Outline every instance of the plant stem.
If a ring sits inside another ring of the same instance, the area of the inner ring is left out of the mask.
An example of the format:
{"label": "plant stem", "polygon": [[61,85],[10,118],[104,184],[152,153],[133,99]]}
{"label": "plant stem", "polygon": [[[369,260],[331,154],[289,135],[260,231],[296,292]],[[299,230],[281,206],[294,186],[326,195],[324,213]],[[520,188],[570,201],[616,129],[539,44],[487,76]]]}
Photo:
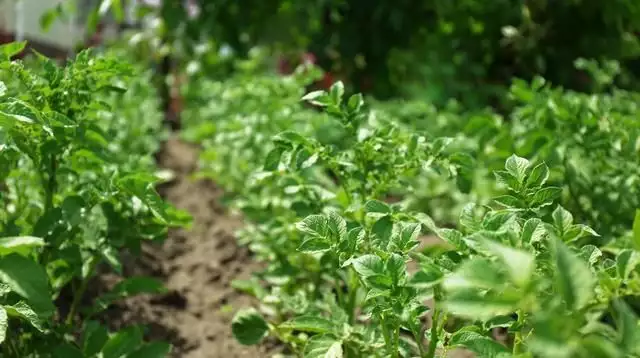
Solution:
{"label": "plant stem", "polygon": [[435,352],[437,347],[438,339],[439,339],[438,334],[439,329],[438,328],[441,313],[438,307],[437,303],[434,303],[434,311],[432,319],[429,344],[427,353],[426,357],[431,358],[435,358]]}
{"label": "plant stem", "polygon": [[420,328],[420,326],[419,326],[412,329],[412,333],[418,347],[420,357],[422,358],[426,358],[427,357],[427,353],[424,346],[423,332]]}
{"label": "plant stem", "polygon": [[74,292],[74,296],[70,310],[66,319],[66,323],[70,326],[73,324],[73,320],[78,310],[80,304],[88,286],[88,284],[96,268],[99,261],[96,256],[92,256],[88,265],[88,270],[85,277],[83,277],[80,287]]}
{"label": "plant stem", "polygon": [[519,353],[520,353],[522,345],[523,340],[522,335],[522,331],[521,325],[523,321],[524,314],[522,312],[518,311],[517,313],[518,317],[517,319],[518,327],[519,328],[515,333],[513,349],[512,353],[515,355]]}
{"label": "plant stem", "polygon": [[57,184],[56,181],[57,161],[54,155],[51,155],[50,160],[47,180],[45,184],[45,213],[52,209],[53,205],[53,198],[56,191]]}
{"label": "plant stem", "polygon": [[355,320],[357,294],[359,286],[359,280],[357,274],[352,267],[349,270],[349,293],[347,305],[347,311],[349,319],[349,324],[354,324]]}

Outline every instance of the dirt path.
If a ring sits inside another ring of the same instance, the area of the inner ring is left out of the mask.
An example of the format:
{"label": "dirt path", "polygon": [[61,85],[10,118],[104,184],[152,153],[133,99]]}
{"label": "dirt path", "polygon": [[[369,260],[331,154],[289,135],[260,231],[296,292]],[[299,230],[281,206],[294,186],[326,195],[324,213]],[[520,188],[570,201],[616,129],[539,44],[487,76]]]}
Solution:
{"label": "dirt path", "polygon": [[250,299],[234,291],[229,285],[232,280],[238,278],[247,278],[255,268],[247,250],[237,246],[233,232],[241,223],[240,219],[230,216],[218,202],[222,192],[212,182],[194,181],[188,176],[196,167],[197,151],[194,147],[172,138],[166,144],[159,160],[159,166],[173,170],[177,176],[173,182],[160,189],[165,198],[181,209],[186,210],[194,217],[193,225],[190,231],[178,230],[170,233],[168,238],[161,246],[146,245],[142,258],[136,260],[127,270],[126,275],[140,274],[157,277],[163,280],[170,292],[162,297],[135,297],[113,308],[119,312],[108,316],[118,319],[109,323],[116,327],[127,324],[138,323],[148,326],[148,338],[170,341],[174,346],[173,357],[200,358],[267,357],[266,347],[243,347],[231,336],[230,323],[235,311],[250,304]]}

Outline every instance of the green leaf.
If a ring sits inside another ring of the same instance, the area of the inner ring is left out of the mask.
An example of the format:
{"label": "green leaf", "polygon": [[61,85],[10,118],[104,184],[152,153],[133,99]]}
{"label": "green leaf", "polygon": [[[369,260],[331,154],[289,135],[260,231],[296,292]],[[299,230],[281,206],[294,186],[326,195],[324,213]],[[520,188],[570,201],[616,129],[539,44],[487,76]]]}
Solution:
{"label": "green leaf", "polygon": [[442,272],[438,266],[434,264],[426,263],[422,263],[419,271],[416,272],[411,278],[409,282],[410,285],[415,287],[422,288],[428,288],[432,287],[440,282],[444,276]]}
{"label": "green leaf", "polygon": [[7,88],[4,82],[2,81],[0,81],[0,97],[4,96],[6,94],[7,90]]}
{"label": "green leaf", "polygon": [[522,250],[518,250],[490,240],[485,240],[483,245],[504,264],[513,282],[520,287],[524,287],[530,280],[535,268],[534,256],[530,253]]}
{"label": "green leaf", "polygon": [[545,163],[540,163],[533,168],[527,179],[526,183],[526,187],[531,188],[540,187],[545,184],[548,179],[549,175],[549,169]]}
{"label": "green leaf", "polygon": [[494,174],[495,177],[497,182],[506,186],[510,189],[514,191],[517,191],[520,187],[520,183],[518,183],[517,178],[512,175],[508,172],[504,171],[495,171]]}
{"label": "green leaf", "polygon": [[493,199],[496,203],[504,207],[509,208],[520,208],[524,207],[524,203],[522,201],[515,197],[510,195],[503,195],[497,197]]}
{"label": "green leaf", "polygon": [[329,320],[322,317],[316,316],[300,316],[292,319],[279,325],[278,328],[283,329],[289,329],[299,331],[324,334],[325,333],[330,333],[335,332],[336,328],[333,322]]}
{"label": "green leaf", "polygon": [[447,276],[443,283],[444,289],[450,291],[470,288],[489,289],[496,289],[501,287],[508,283],[507,278],[500,269],[497,264],[485,258],[480,257],[476,257],[462,263],[455,272]]}
{"label": "green leaf", "polygon": [[39,316],[45,317],[49,317],[55,309],[51,300],[51,295],[49,289],[48,277],[44,269],[34,261],[14,253],[0,258],[0,280],[10,286],[12,290],[27,300]]}
{"label": "green leaf", "polygon": [[332,85],[330,89],[330,93],[331,99],[333,104],[337,106],[341,104],[343,95],[344,96],[345,91],[343,82],[341,81],[337,81]]}
{"label": "green leaf", "polygon": [[162,281],[155,278],[139,276],[127,278],[117,283],[112,289],[112,290],[97,299],[94,305],[96,312],[105,309],[110,305],[117,300],[141,294],[156,294],[165,293],[167,290]]}
{"label": "green leaf", "polygon": [[365,209],[367,213],[377,213],[388,214],[392,212],[391,207],[387,204],[378,200],[369,200],[365,205]]}
{"label": "green leaf", "polygon": [[253,345],[257,344],[268,334],[269,328],[266,321],[264,319],[254,308],[242,310],[237,312],[232,321],[232,332],[237,341],[244,345]]}
{"label": "green leaf", "polygon": [[164,358],[168,356],[171,352],[172,347],[169,343],[163,342],[151,342],[144,345],[132,353],[126,356],[126,358]]}
{"label": "green leaf", "polygon": [[399,285],[403,284],[405,280],[407,275],[407,271],[405,259],[401,255],[394,253],[387,259],[385,270],[385,274],[391,277],[394,285]]}
{"label": "green leaf", "polygon": [[88,321],[85,323],[85,327],[83,331],[82,344],[82,351],[85,356],[92,356],[98,354],[102,349],[109,338],[108,335],[108,330],[98,322],[94,321]]}
{"label": "green leaf", "polygon": [[141,329],[136,326],[132,326],[119,331],[110,337],[102,349],[102,358],[120,358],[133,352],[141,346],[143,342],[143,334]]}
{"label": "green leaf", "polygon": [[616,264],[619,277],[624,280],[628,278],[630,274],[636,267],[640,262],[640,255],[635,251],[630,249],[626,249],[619,252],[616,257]]}
{"label": "green leaf", "polygon": [[319,91],[314,91],[307,94],[301,98],[302,100],[318,106],[323,106],[321,107],[327,106],[331,104],[331,97],[326,92],[322,90],[317,90]]}
{"label": "green leaf", "polygon": [[546,187],[535,192],[535,193],[531,199],[531,206],[539,206],[551,204],[554,200],[560,196],[562,192],[562,188],[558,187]]}
{"label": "green leaf", "polygon": [[46,33],[50,30],[52,24],[61,16],[63,12],[62,8],[62,4],[58,4],[52,8],[45,11],[41,16],[39,20],[40,27],[42,31]]}
{"label": "green leaf", "polygon": [[385,215],[380,218],[373,224],[372,229],[373,234],[383,245],[389,242],[392,235],[393,229],[393,221],[389,215]]}
{"label": "green leaf", "polygon": [[12,42],[2,45],[0,45],[0,54],[6,59],[10,59],[14,56],[17,55],[22,52],[25,48],[28,42],[24,41],[20,41],[22,42]]}
{"label": "green leaf", "polygon": [[573,216],[565,209],[561,206],[559,206],[552,212],[552,217],[554,222],[554,226],[562,236],[571,229],[573,222]]}
{"label": "green leaf", "polygon": [[515,311],[520,301],[520,297],[509,296],[502,294],[489,295],[487,294],[482,295],[475,291],[465,290],[449,293],[444,302],[444,306],[446,310],[455,315],[472,319],[476,319],[485,321],[497,316],[509,314]]}
{"label": "green leaf", "polygon": [[331,247],[331,243],[326,239],[318,237],[311,237],[302,242],[298,248],[298,251],[310,253],[317,252],[321,252],[329,250]]}
{"label": "green leaf", "polygon": [[379,256],[371,254],[367,254],[359,257],[351,261],[354,268],[359,275],[366,278],[367,277],[378,275],[384,275],[384,264],[382,260]]}
{"label": "green leaf", "polygon": [[467,203],[461,211],[459,218],[460,225],[471,231],[476,231],[480,229],[480,221],[475,218],[474,214],[474,210],[476,206],[475,203]]}
{"label": "green leaf", "polygon": [[318,215],[314,214],[306,217],[300,222],[296,225],[298,230],[308,235],[319,238],[329,238],[329,221],[326,216],[322,215]]}
{"label": "green leaf", "polygon": [[2,344],[5,340],[8,327],[8,316],[7,312],[4,308],[4,307],[0,306],[0,344]]}
{"label": "green leaf", "polygon": [[315,335],[308,341],[304,351],[304,358],[342,358],[343,356],[342,342],[330,335]]}
{"label": "green leaf", "polygon": [[4,306],[9,316],[18,318],[24,320],[30,324],[39,331],[42,332],[44,331],[44,324],[42,320],[38,315],[29,305],[22,301],[20,301],[13,305],[8,305]]}
{"label": "green leaf", "polygon": [[463,347],[475,353],[480,357],[484,357],[489,358],[498,357],[510,351],[507,348],[490,337],[482,335],[480,333],[463,328],[452,335],[450,339],[450,345],[453,347]]}
{"label": "green leaf", "polygon": [[73,345],[69,343],[64,342],[59,345],[53,349],[53,358],[85,358],[81,351]]}
{"label": "green leaf", "polygon": [[346,222],[337,212],[332,210],[328,215],[328,220],[327,222],[331,233],[333,238],[337,239],[338,242],[344,239],[346,239],[347,235],[347,226]]}
{"label": "green leaf", "polygon": [[278,167],[283,153],[284,153],[285,149],[281,147],[277,147],[273,149],[267,154],[267,155],[264,166],[264,170],[266,171],[270,171],[277,170]]}
{"label": "green leaf", "polygon": [[616,324],[620,337],[620,345],[626,352],[631,353],[636,347],[640,338],[640,328],[638,325],[638,318],[631,308],[621,299],[618,298],[613,301],[613,306],[615,310]]}
{"label": "green leaf", "polygon": [[416,223],[411,223],[405,225],[402,229],[399,236],[395,243],[398,249],[405,253],[408,252],[417,246],[419,243],[417,239],[421,232],[421,225]]}
{"label": "green leaf", "polygon": [[41,238],[30,236],[19,236],[15,237],[8,237],[0,238],[0,255],[6,255],[12,253],[17,253],[21,255],[26,256],[30,253],[33,248],[38,247],[44,246],[44,240]]}
{"label": "green leaf", "polygon": [[636,250],[640,250],[640,209],[637,209],[636,211],[634,220],[633,225],[633,243]]}
{"label": "green leaf", "polygon": [[505,170],[515,178],[519,183],[523,183],[527,172],[527,170],[530,164],[528,160],[513,154],[506,161],[505,166]]}
{"label": "green leaf", "polygon": [[533,218],[526,221],[523,227],[521,235],[521,243],[534,243],[543,241],[545,236],[547,233],[543,224],[541,220],[537,218]]}
{"label": "green leaf", "polygon": [[578,310],[585,306],[593,297],[595,293],[593,289],[596,282],[586,262],[582,261],[579,257],[575,256],[563,242],[559,239],[555,237],[554,242],[555,267],[556,265],[555,276],[556,286],[559,293],[569,308],[573,310]]}

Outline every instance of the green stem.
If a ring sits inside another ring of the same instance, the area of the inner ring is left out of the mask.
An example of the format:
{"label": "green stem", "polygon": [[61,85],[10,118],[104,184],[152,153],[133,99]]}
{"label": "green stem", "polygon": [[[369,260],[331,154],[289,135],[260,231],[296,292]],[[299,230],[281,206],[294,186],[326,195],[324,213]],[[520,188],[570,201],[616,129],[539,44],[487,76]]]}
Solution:
{"label": "green stem", "polygon": [[343,296],[341,281],[339,275],[338,275],[335,280],[335,288],[336,290],[338,303],[340,307],[345,307],[344,294]]}
{"label": "green stem", "polygon": [[53,198],[56,191],[57,185],[56,178],[57,164],[57,160],[53,154],[50,159],[48,175],[47,179],[45,183],[45,213],[52,209],[53,205]]}
{"label": "green stem", "polygon": [[73,326],[73,320],[76,315],[85,292],[86,292],[90,279],[91,279],[99,261],[96,256],[91,256],[88,269],[86,276],[82,280],[80,287],[74,292],[74,296],[71,307],[66,319],[66,325]]}
{"label": "green stem", "polygon": [[438,328],[441,313],[438,307],[437,303],[434,303],[434,311],[432,319],[430,337],[429,343],[428,350],[426,357],[430,358],[434,358],[437,345],[439,337],[438,334],[439,329]]}
{"label": "green stem", "polygon": [[349,323],[354,324],[355,322],[357,293],[359,288],[359,282],[358,275],[352,267],[349,270],[349,295],[347,305],[347,311],[349,318]]}
{"label": "green stem", "polygon": [[423,332],[422,329],[421,330],[419,326],[412,329],[412,333],[418,347],[419,352],[419,356],[422,358],[426,358],[427,357],[427,353],[424,346]]}
{"label": "green stem", "polygon": [[520,353],[522,349],[522,344],[523,340],[522,335],[522,323],[524,318],[524,314],[521,312],[517,312],[518,317],[517,321],[519,329],[515,332],[514,342],[513,349],[513,354],[515,355]]}

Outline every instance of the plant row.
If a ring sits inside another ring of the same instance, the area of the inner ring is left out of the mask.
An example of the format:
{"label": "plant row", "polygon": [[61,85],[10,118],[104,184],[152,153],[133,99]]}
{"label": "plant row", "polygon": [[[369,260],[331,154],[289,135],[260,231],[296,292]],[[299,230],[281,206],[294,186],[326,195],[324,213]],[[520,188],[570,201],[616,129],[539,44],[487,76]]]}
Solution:
{"label": "plant row", "polygon": [[[313,68],[301,67],[292,75],[281,77],[256,72],[257,66],[247,66],[225,81],[196,80],[201,105],[185,111],[186,138],[203,144],[199,176],[211,177],[230,191],[231,206],[241,211],[248,223],[237,235],[267,267],[249,280],[233,282],[236,288],[257,297],[258,306],[238,312],[232,324],[233,333],[242,344],[257,344],[269,335],[286,345],[285,355],[308,357],[442,357],[455,348],[464,348],[484,357],[619,357],[640,355],[637,308],[640,231],[638,195],[640,131],[634,115],[638,94],[621,91],[592,95],[564,91],[537,79],[531,83],[515,82],[510,92],[515,108],[507,118],[490,112],[436,111],[427,105],[412,103],[366,105],[361,94],[347,96],[339,81],[328,91],[305,93],[304,86],[318,76]],[[508,331],[506,342],[497,342],[491,335],[497,327]]]}
{"label": "plant row", "polygon": [[0,355],[7,357],[162,357],[170,351],[170,344],[162,342],[144,343],[144,328],[135,325],[113,333],[101,322],[100,314],[117,300],[136,294],[164,292],[161,282],[146,277],[125,277],[98,297],[92,288],[99,284],[98,274],[109,271],[123,275],[123,253],[137,254],[144,241],[162,239],[170,227],[188,224],[188,216],[163,202],[154,187],[159,180],[153,156],[164,133],[157,95],[149,83],[150,74],[122,60],[122,54],[98,55],[86,50],[62,66],[37,53],[21,61],[11,61],[12,56],[24,50],[25,43],[11,43],[0,47],[0,229]]}

